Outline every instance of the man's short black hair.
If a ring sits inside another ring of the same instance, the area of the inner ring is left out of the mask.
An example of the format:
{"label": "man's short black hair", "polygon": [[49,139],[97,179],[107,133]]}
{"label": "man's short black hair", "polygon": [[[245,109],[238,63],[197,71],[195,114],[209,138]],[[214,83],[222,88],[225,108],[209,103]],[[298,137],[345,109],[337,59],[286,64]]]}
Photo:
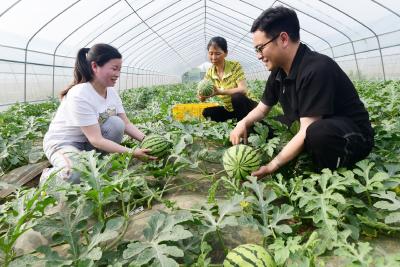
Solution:
{"label": "man's short black hair", "polygon": [[281,6],[272,7],[262,12],[262,13],[253,23],[251,30],[251,34],[258,30],[265,32],[268,37],[273,38],[281,32],[286,32],[289,36],[291,40],[296,42],[301,38],[299,33],[300,29],[299,21],[296,13],[294,10]]}

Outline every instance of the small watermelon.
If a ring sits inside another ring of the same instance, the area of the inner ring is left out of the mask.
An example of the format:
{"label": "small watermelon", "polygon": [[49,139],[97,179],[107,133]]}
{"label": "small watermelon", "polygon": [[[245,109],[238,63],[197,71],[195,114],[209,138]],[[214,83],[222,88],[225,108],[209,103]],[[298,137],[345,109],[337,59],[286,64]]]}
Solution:
{"label": "small watermelon", "polygon": [[211,96],[214,92],[214,87],[213,83],[209,80],[206,79],[199,82],[197,87],[198,95],[200,96],[207,97]]}
{"label": "small watermelon", "polygon": [[256,170],[260,167],[261,159],[260,154],[256,150],[249,146],[241,144],[230,147],[224,152],[223,159],[223,164],[224,168],[228,175],[228,176],[233,177],[237,179],[243,179],[247,176],[251,174],[251,172]]}
{"label": "small watermelon", "polygon": [[276,267],[276,264],[272,256],[262,247],[258,245],[252,244],[245,244],[237,247],[229,252],[224,261],[223,264],[224,267],[246,267],[250,266],[259,267]]}
{"label": "small watermelon", "polygon": [[148,154],[156,157],[161,158],[169,153],[169,152],[172,147],[172,143],[170,142],[164,137],[160,135],[154,134],[153,134],[146,136],[142,141],[140,147],[144,149],[151,149],[150,153]]}

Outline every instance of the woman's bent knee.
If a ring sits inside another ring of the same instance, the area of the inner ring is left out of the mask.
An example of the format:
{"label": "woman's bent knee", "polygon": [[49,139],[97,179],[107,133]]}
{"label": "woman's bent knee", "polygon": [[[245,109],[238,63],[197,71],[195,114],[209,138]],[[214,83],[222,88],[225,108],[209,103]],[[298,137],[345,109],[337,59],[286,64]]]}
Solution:
{"label": "woman's bent knee", "polygon": [[103,137],[107,139],[111,140],[117,143],[121,143],[124,134],[125,128],[125,124],[123,120],[120,117],[116,116],[111,116],[101,125],[101,129]]}

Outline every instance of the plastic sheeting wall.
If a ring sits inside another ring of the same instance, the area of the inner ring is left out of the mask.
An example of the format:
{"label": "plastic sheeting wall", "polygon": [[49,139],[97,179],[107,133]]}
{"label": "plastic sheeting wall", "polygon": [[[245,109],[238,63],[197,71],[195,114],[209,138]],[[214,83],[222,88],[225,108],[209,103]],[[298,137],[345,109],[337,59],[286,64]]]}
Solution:
{"label": "plastic sheeting wall", "polygon": [[0,99],[0,105],[5,105],[19,101],[39,101],[55,95],[71,81],[74,58],[79,48],[87,47],[100,42],[108,43],[118,48],[123,55],[124,65],[117,88],[121,90],[141,86],[180,82],[181,75],[188,70],[207,61],[206,45],[210,38],[217,35],[225,37],[228,41],[229,58],[241,61],[248,79],[267,79],[268,73],[255,55],[249,30],[254,19],[264,10],[271,6],[282,5],[296,9],[301,25],[301,40],[315,50],[334,58],[353,79],[398,79],[400,75],[400,1],[390,0],[357,0],[353,1],[339,0],[299,0],[277,1],[236,0],[228,1],[200,0],[182,0],[178,1],[162,0],[56,0],[1,0],[0,5]]}

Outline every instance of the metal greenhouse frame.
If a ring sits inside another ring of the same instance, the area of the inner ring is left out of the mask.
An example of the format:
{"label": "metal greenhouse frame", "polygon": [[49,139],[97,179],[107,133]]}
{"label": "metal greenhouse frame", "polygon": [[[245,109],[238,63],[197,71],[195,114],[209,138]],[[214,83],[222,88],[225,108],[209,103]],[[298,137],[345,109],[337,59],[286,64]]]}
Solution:
{"label": "metal greenhouse frame", "polygon": [[[0,3],[0,30],[6,31],[0,42],[1,107],[18,102],[34,102],[53,97],[71,80],[73,64],[76,52],[81,47],[87,47],[99,42],[106,42],[118,48],[123,55],[124,65],[117,88],[120,90],[147,85],[178,83],[183,73],[207,61],[206,46],[209,38],[220,34],[228,40],[229,48],[229,55],[242,63],[248,79],[267,79],[268,73],[254,55],[249,30],[254,19],[264,10],[271,6],[282,5],[296,10],[300,20],[302,41],[314,50],[332,57],[354,79],[398,79],[400,75],[400,37],[400,6],[399,2],[392,0],[366,0],[361,2],[375,13],[366,14],[356,8],[360,3],[348,3],[343,0],[285,0],[267,1],[245,0],[224,1],[206,0],[183,0],[171,1],[149,0],[138,1],[128,0],[106,0],[102,1],[86,0],[43,1],[11,0]],[[18,18],[24,18],[25,25],[14,26]],[[39,5],[46,5],[51,8],[40,8]]]}

